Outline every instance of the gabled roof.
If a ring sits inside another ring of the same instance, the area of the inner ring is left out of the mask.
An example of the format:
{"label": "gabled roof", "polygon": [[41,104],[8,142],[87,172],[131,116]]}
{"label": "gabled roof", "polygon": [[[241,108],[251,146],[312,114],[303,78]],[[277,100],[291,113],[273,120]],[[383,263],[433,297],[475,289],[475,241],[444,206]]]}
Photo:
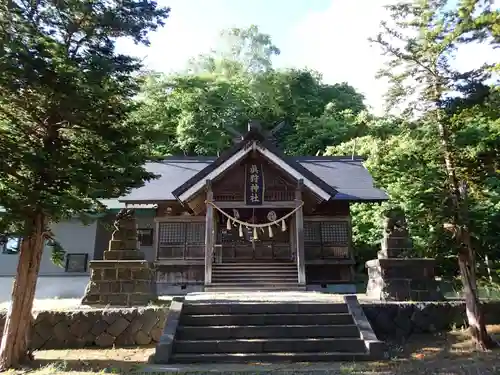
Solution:
{"label": "gabled roof", "polygon": [[327,184],[321,179],[304,167],[294,159],[286,157],[282,152],[269,142],[265,141],[260,133],[251,129],[242,141],[213,161],[213,163],[205,167],[172,192],[175,197],[181,201],[185,201],[201,190],[204,186],[207,179],[213,180],[215,179],[244,158],[253,150],[255,150],[262,154],[264,157],[297,180],[302,180],[307,187],[324,200],[330,200],[337,192],[332,186]]}
{"label": "gabled roof", "polygon": [[[311,173],[336,190],[337,194],[331,199],[336,200],[344,200],[362,202],[374,202],[387,200],[389,196],[383,191],[374,187],[373,179],[363,164],[363,159],[359,157],[337,156],[286,157],[297,162]],[[146,164],[145,168],[152,173],[160,175],[158,179],[149,181],[143,186],[134,190],[128,195],[120,198],[119,201],[137,204],[176,200],[172,190],[185,183],[196,174],[215,161],[217,157],[196,157],[170,156],[161,161]]]}

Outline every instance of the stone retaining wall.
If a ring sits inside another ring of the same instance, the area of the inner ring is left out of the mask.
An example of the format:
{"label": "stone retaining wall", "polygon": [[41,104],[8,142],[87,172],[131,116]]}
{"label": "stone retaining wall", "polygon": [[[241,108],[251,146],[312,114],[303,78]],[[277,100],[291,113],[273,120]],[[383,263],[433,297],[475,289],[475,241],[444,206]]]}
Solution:
{"label": "stone retaining wall", "polygon": [[[151,307],[112,309],[83,309],[77,310],[43,311],[37,312],[31,337],[31,349],[52,349],[77,348],[97,346],[102,348],[145,345],[152,344],[159,341],[169,307]],[[365,313],[379,339],[395,338],[404,339],[416,333],[429,333],[447,330],[454,327],[464,326],[466,321],[464,302],[408,303],[389,302],[385,303],[365,303],[361,305]],[[500,324],[500,301],[483,304],[488,324]],[[0,311],[0,336],[3,329],[5,318],[5,311]]]}
{"label": "stone retaining wall", "polygon": [[[95,346],[105,348],[116,346],[135,346],[156,343],[160,338],[163,328],[168,307],[145,307],[141,308],[103,309],[91,309],[48,311],[35,312],[34,325],[31,336],[31,349],[54,349],[90,347]],[[3,333],[5,318],[5,311],[0,311],[0,327]]]}
{"label": "stone retaining wall", "polygon": [[[408,302],[362,303],[362,307],[376,334],[379,339],[394,338],[407,338],[413,334],[424,333],[431,333],[445,331],[457,327],[466,327],[467,321],[464,302],[458,301],[447,301],[445,302]],[[487,324],[500,324],[500,301],[483,303],[483,309]]]}

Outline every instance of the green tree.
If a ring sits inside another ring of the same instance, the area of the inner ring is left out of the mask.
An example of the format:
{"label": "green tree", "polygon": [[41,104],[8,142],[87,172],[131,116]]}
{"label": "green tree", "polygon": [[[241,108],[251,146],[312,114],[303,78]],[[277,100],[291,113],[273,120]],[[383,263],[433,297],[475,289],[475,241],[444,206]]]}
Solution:
{"label": "green tree", "polygon": [[272,58],[280,54],[280,49],[273,44],[270,35],[262,33],[256,25],[252,25],[246,28],[233,28],[222,30],[220,34],[217,48],[212,49],[210,53],[201,55],[194,59],[192,59],[188,65],[188,72],[192,74],[197,74],[205,72],[214,73],[222,73],[230,76],[236,74],[243,72],[248,73],[255,73],[268,71],[272,70]]}
{"label": "green tree", "polygon": [[[291,153],[317,151],[318,144],[322,150],[341,132],[335,126],[344,127],[344,123],[350,123],[363,108],[363,97],[347,84],[327,85],[321,82],[321,77],[314,73],[306,70],[285,70],[259,73],[241,73],[230,77],[215,73],[192,74],[171,76],[153,75],[148,76],[140,100],[141,106],[134,116],[140,121],[149,123],[151,127],[160,131],[163,136],[157,137],[155,152],[160,155],[171,154],[202,155],[214,155],[228,148],[235,134],[229,127],[243,134],[250,119],[259,119],[267,131],[284,120],[288,126],[276,135],[276,140],[282,148]],[[323,133],[333,129],[334,133],[324,135],[323,141],[308,139],[310,133],[315,131],[326,121],[330,121]],[[321,117],[325,113],[328,118],[321,120],[318,126],[315,117]],[[334,110],[347,111],[344,118]],[[300,145],[302,149],[295,149]]]}
{"label": "green tree", "polygon": [[3,333],[0,351],[0,370],[15,366],[28,357],[27,338],[32,319],[31,312],[44,242],[53,238],[49,228],[50,223],[71,216],[85,214],[100,208],[97,199],[116,197],[154,177],[142,168],[147,156],[141,123],[127,119],[133,108],[132,98],[138,91],[135,74],[141,66],[135,58],[115,52],[115,39],[120,38],[131,38],[137,43],[148,44],[147,33],[161,26],[168,15],[168,9],[161,8],[151,1],[90,1],[73,0],[58,2],[44,1],[1,2],[0,10],[0,204],[6,211],[1,220],[3,232],[16,233],[22,236],[17,272],[12,294],[12,307],[9,311]]}
{"label": "green tree", "polygon": [[392,26],[387,22],[382,22],[383,30],[374,40],[391,60],[381,74],[389,79],[392,85],[388,97],[389,104],[410,103],[410,112],[417,107],[423,113],[424,117],[438,129],[436,140],[441,146],[441,159],[447,174],[447,184],[449,188],[449,198],[446,203],[449,208],[449,222],[455,238],[458,252],[458,262],[466,295],[467,311],[472,335],[480,348],[487,348],[495,344],[487,334],[476,291],[475,266],[475,253],[471,239],[465,189],[462,190],[461,177],[458,173],[456,151],[453,142],[452,130],[449,126],[444,106],[446,95],[452,92],[457,82],[473,77],[483,76],[483,80],[489,74],[484,66],[466,74],[458,72],[451,67],[450,60],[457,48],[466,43],[476,41],[495,40],[491,30],[495,30],[494,24],[498,21],[500,12],[491,10],[490,2],[482,0],[464,0],[455,5],[445,0],[427,0],[400,3],[390,7]]}

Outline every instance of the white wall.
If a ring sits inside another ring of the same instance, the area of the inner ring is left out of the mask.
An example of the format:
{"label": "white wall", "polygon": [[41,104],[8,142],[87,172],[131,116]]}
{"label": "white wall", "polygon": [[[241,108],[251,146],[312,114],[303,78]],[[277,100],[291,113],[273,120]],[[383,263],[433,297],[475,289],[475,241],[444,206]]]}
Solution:
{"label": "white wall", "polygon": [[[89,253],[89,260],[93,259],[95,245],[96,227],[96,221],[88,225],[84,225],[81,221],[75,219],[51,225],[52,230],[56,238],[61,244],[64,249],[67,253]],[[80,273],[66,273],[64,268],[59,267],[53,264],[51,260],[51,247],[46,247],[43,253],[40,268],[40,276],[74,275],[73,276],[83,275]],[[18,259],[18,254],[0,254],[0,276],[15,276]],[[83,273],[85,275],[89,273]]]}
{"label": "white wall", "polygon": [[[83,276],[42,276],[38,278],[35,296],[36,300],[45,299],[52,299],[56,298],[63,299],[72,298],[81,299],[89,280],[88,274]],[[0,277],[0,304],[10,301],[12,290],[12,286],[14,281],[14,277]]]}

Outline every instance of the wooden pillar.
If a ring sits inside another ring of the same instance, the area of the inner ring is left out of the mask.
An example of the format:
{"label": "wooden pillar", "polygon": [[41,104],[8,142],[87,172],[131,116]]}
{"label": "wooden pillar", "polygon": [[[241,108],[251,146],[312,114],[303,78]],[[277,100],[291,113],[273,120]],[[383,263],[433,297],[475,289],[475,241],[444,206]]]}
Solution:
{"label": "wooden pillar", "polygon": [[[295,216],[295,234],[296,254],[296,258],[298,274],[298,279],[299,285],[306,285],[305,264],[304,241],[304,231],[303,226],[304,222],[303,217],[303,206],[296,211]],[[297,208],[302,202],[302,191],[303,181],[299,180],[297,188],[295,194],[295,203]]]}
{"label": "wooden pillar", "polygon": [[[209,204],[206,204],[205,231],[205,278],[204,276],[205,285],[211,285],[212,273],[213,252],[214,246],[214,219],[213,206]],[[213,192],[211,186],[211,181],[207,179],[206,184],[206,200],[211,202],[213,199]]]}
{"label": "wooden pillar", "polygon": [[160,242],[160,224],[157,220],[155,223],[154,240],[155,256],[155,260],[159,260]]}

